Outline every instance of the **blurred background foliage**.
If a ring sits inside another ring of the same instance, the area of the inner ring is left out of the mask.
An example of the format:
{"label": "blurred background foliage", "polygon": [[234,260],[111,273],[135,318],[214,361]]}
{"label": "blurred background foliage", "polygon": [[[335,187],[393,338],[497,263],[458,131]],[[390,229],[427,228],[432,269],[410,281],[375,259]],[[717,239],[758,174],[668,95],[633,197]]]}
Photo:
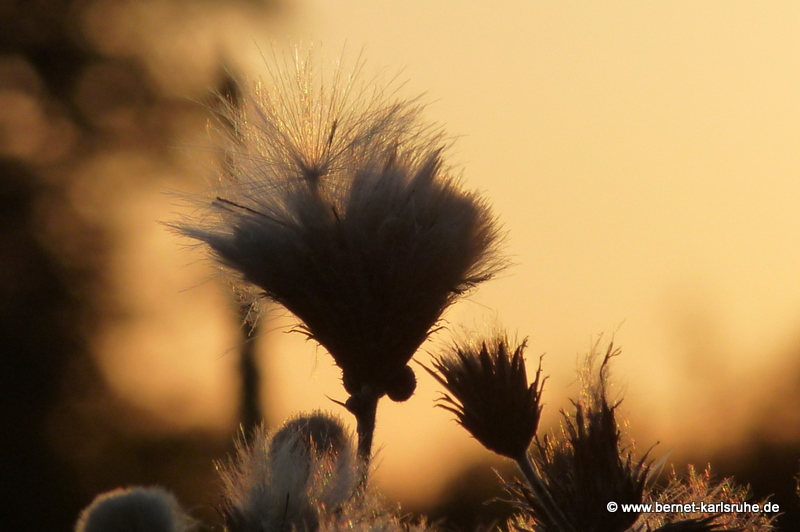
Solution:
{"label": "blurred background foliage", "polygon": [[202,172],[192,172],[176,146],[204,129],[208,115],[203,103],[212,88],[224,89],[226,82],[223,34],[231,31],[232,16],[267,22],[285,17],[285,6],[279,1],[243,1],[3,0],[0,4],[0,334],[3,366],[2,379],[2,521],[6,530],[71,530],[79,510],[98,493],[121,485],[154,484],[169,486],[199,516],[212,517],[216,488],[213,464],[230,447],[233,431],[216,432],[205,430],[153,431],[153,416],[115,394],[105,381],[96,357],[98,337],[112,324],[136,319],[110,277],[119,249],[125,205],[136,189],[165,186],[165,174],[202,183]]}
{"label": "blurred background foliage", "polygon": [[[254,33],[284,28],[294,17],[290,0],[0,0],[0,342],[2,410],[0,516],[6,530],[70,530],[80,510],[99,492],[132,484],[156,484],[170,488],[194,515],[207,522],[216,522],[217,484],[213,463],[229,451],[240,420],[250,424],[258,414],[247,401],[219,414],[216,426],[191,421],[190,406],[177,400],[172,417],[158,416],[109,384],[101,356],[107,336],[122,324],[135,328],[138,318],[130,294],[159,299],[162,283],[150,293],[130,281],[149,268],[179,269],[185,255],[164,265],[155,253],[133,260],[129,245],[132,234],[147,233],[138,226],[153,195],[143,193],[141,202],[131,201],[144,191],[197,190],[217,161],[213,150],[189,155],[175,147],[207,145],[209,90],[231,91],[231,35],[241,33],[242,24]],[[798,466],[796,445],[775,446],[754,427],[750,455],[696,456],[697,462],[712,461],[717,472],[751,484],[757,496],[770,495],[788,511],[782,522],[787,531],[800,525],[792,475]],[[501,492],[488,464],[464,463],[463,476],[452,480],[439,501],[418,509],[461,529],[489,523],[507,511],[497,504],[481,504]],[[201,297],[216,301],[230,332],[218,334],[218,345],[246,345],[237,314],[219,291]],[[766,419],[784,403],[800,401],[800,381],[793,397],[775,397],[776,404],[763,413]],[[253,394],[246,383],[211,393]],[[236,375],[236,362],[225,361],[227,370]],[[199,268],[198,283],[210,273]],[[163,337],[173,335],[168,322]],[[132,285],[121,288],[120,279]]]}

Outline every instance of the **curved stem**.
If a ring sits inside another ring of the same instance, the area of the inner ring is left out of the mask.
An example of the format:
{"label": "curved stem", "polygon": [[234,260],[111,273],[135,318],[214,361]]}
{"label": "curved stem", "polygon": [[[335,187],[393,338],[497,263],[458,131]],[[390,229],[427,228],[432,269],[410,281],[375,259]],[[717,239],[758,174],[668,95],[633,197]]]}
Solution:
{"label": "curved stem", "polygon": [[522,457],[518,458],[515,460],[523,475],[532,489],[536,490],[540,488],[544,488],[541,481],[535,471],[533,465],[527,452],[525,452]]}

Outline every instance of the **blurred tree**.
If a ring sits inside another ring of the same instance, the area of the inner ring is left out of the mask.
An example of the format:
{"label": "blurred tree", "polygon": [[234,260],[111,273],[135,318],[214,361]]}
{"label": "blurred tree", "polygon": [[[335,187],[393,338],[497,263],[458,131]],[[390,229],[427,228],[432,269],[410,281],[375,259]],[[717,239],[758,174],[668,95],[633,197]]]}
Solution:
{"label": "blurred tree", "polygon": [[[0,311],[0,348],[3,367],[0,377],[3,434],[0,450],[3,467],[1,489],[3,525],[16,530],[63,529],[75,519],[75,509],[83,503],[75,489],[75,474],[52,447],[48,432],[49,419],[62,396],[62,377],[71,362],[86,355],[85,324],[97,309],[89,302],[98,277],[91,275],[100,263],[97,257],[88,258],[84,265],[66,264],[40,241],[37,233],[36,198],[50,193],[22,163],[4,158],[0,163]],[[82,239],[102,243],[102,235],[91,228],[83,228]],[[90,366],[84,365],[85,373],[94,373]]]}
{"label": "blurred tree", "polygon": [[[7,530],[69,530],[99,483],[150,479],[141,469],[162,470],[165,463],[187,454],[187,448],[200,449],[171,471],[183,475],[191,466],[212,475],[211,456],[219,456],[223,449],[217,444],[196,444],[197,435],[188,435],[153,447],[153,442],[137,441],[109,423],[119,423],[125,408],[106,387],[91,356],[90,344],[108,321],[121,318],[106,279],[109,254],[114,245],[101,214],[114,205],[87,208],[75,191],[81,164],[117,145],[149,159],[166,162],[183,115],[206,112],[186,98],[204,94],[210,85],[230,83],[222,71],[222,46],[205,64],[213,64],[215,80],[196,76],[195,93],[186,93],[186,86],[170,87],[170,77],[153,78],[155,74],[175,68],[201,70],[201,62],[191,62],[192,47],[174,53],[156,70],[152,59],[160,52],[147,47],[168,28],[182,30],[199,20],[195,13],[235,9],[276,17],[284,4],[277,0],[201,1],[172,0],[137,2],[122,0],[0,0],[0,358],[3,364],[0,378],[1,468],[0,519]],[[131,476],[109,474],[107,478],[91,480],[70,461],[75,446],[96,438],[106,452],[120,454],[119,467],[138,471]],[[88,404],[104,404],[90,421],[75,412]],[[149,17],[162,21],[160,26],[146,27]],[[200,42],[213,41],[217,35],[199,35]],[[131,171],[130,180],[152,179]],[[252,375],[244,388],[255,394]],[[161,16],[166,9],[176,16],[170,19]],[[128,38],[109,44],[108,37]]]}

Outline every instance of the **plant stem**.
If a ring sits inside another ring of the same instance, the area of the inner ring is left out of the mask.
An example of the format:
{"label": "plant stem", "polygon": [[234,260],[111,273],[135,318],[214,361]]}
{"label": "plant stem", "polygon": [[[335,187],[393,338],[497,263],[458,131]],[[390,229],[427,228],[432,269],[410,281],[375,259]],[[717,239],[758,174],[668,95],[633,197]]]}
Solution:
{"label": "plant stem", "polygon": [[256,355],[252,338],[247,338],[243,345],[238,364],[241,382],[240,403],[240,419],[245,436],[248,442],[256,428],[263,419],[263,415],[260,406],[261,383],[260,372],[256,359]]}
{"label": "plant stem", "polygon": [[353,497],[358,497],[366,492],[369,476],[372,444],[376,421],[377,407],[380,396],[372,391],[371,387],[364,385],[359,393],[352,395],[344,405],[355,417],[357,422],[357,432],[358,440],[357,453],[362,470],[361,477],[356,486]]}
{"label": "plant stem", "polygon": [[535,490],[539,487],[543,487],[541,481],[535,471],[533,465],[526,451],[521,458],[517,458],[516,462],[531,488]]}
{"label": "plant stem", "polygon": [[260,406],[261,388],[261,372],[257,362],[254,339],[258,337],[258,324],[247,319],[251,310],[249,305],[241,304],[239,308],[239,316],[244,334],[238,361],[238,368],[240,379],[240,403],[239,407],[240,421],[245,439],[249,442],[256,428],[263,421],[263,414]]}
{"label": "plant stem", "polygon": [[371,452],[376,420],[377,406],[380,397],[368,386],[364,386],[358,395],[352,395],[346,404],[347,409],[356,417],[357,425],[358,447],[357,449],[359,458],[363,461],[365,467],[368,467],[371,457]]}

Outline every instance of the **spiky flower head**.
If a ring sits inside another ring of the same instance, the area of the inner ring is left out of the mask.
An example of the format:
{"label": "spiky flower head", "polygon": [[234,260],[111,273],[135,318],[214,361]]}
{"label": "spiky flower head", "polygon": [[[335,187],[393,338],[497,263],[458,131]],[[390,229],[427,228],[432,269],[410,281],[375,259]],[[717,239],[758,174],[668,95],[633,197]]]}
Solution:
{"label": "spiky flower head", "polygon": [[738,528],[733,529],[721,527],[724,526],[717,522],[719,516],[714,515],[709,517],[699,518],[685,519],[668,523],[654,530],[654,532],[721,532],[724,530],[728,532],[746,532],[742,529]]}
{"label": "spiky flower head", "polygon": [[[701,532],[721,530],[743,532],[769,532],[774,530],[776,514],[768,514],[762,511],[755,512],[742,508],[744,502],[757,503],[762,510],[766,504],[764,500],[752,501],[749,487],[736,483],[733,478],[715,478],[710,466],[700,472],[690,465],[686,474],[680,477],[673,468],[666,486],[661,490],[649,492],[646,502],[651,503],[659,502],[673,511],[666,513],[653,513],[643,514],[640,523],[657,532]],[[698,501],[706,502],[709,506],[716,505],[715,509],[726,510],[711,514],[699,512],[685,512],[686,504]],[[706,524],[708,528],[701,528],[701,524]]]}
{"label": "spiky flower head", "polygon": [[320,524],[319,532],[437,532],[440,528],[424,520],[409,521],[407,516],[400,517],[388,511],[381,511],[362,518],[344,518],[340,517]]}
{"label": "spiky flower head", "polygon": [[181,233],[205,243],[221,261],[264,296],[282,305],[299,318],[308,334],[328,350],[343,373],[344,386],[352,396],[368,386],[371,394],[404,401],[414,392],[415,378],[407,364],[445,310],[462,293],[493,276],[504,264],[498,257],[499,229],[485,200],[474,192],[464,191],[442,158],[446,143],[442,132],[420,120],[423,108],[418,99],[406,99],[361,75],[361,61],[349,74],[340,67],[329,80],[315,70],[313,55],[278,66],[267,82],[257,84],[244,94],[242,106],[228,105],[224,115],[235,131],[226,154],[231,167],[201,209],[202,218],[175,225]]}
{"label": "spiky flower head", "polygon": [[133,487],[118,489],[98,495],[88,507],[82,512],[76,525],[76,532],[185,532],[193,528],[195,522],[183,512],[174,496],[166,490],[156,487]]}
{"label": "spiky flower head", "polygon": [[611,501],[621,504],[643,502],[649,466],[646,453],[642,459],[635,461],[630,448],[623,448],[615,411],[619,403],[610,403],[606,393],[610,359],[619,353],[610,343],[604,357],[599,355],[596,344],[589,354],[580,374],[582,389],[580,400],[574,402],[575,414],[563,412],[564,418],[560,433],[553,437],[545,437],[535,443],[534,465],[539,482],[533,491],[518,483],[509,487],[536,525],[531,528],[539,532],[574,532],[585,531],[624,532],[637,520],[639,514],[632,512],[609,512],[606,505]]}
{"label": "spiky flower head", "polygon": [[537,430],[541,412],[540,400],[545,379],[541,378],[541,357],[534,381],[529,383],[523,354],[527,344],[525,340],[514,346],[504,333],[498,333],[489,339],[468,339],[456,342],[447,353],[435,358],[432,363],[434,369],[426,369],[447,391],[440,400],[438,406],[455,414],[458,422],[485,447],[501,455],[517,460],[524,456]]}
{"label": "spiky flower head", "polygon": [[317,529],[320,522],[338,513],[356,493],[360,475],[360,469],[347,433],[339,419],[329,415],[317,412],[309,416],[300,416],[288,421],[277,431],[271,432],[262,425],[254,432],[251,443],[240,443],[234,458],[218,467],[224,486],[224,502],[221,509],[228,532],[300,531]]}

